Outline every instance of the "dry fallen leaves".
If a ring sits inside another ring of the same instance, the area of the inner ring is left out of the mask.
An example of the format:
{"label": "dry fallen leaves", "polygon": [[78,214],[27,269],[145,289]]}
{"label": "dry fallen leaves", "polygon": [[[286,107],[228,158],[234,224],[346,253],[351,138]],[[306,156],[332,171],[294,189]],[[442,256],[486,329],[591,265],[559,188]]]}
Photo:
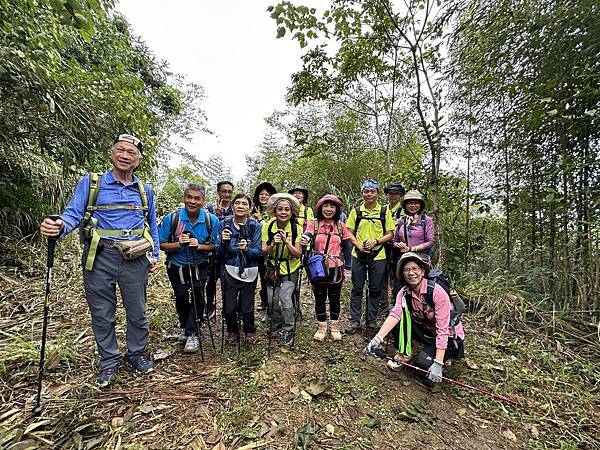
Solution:
{"label": "dry fallen leaves", "polygon": [[502,431],[502,435],[508,440],[513,442],[517,442],[517,438],[515,434],[508,428],[507,428]]}

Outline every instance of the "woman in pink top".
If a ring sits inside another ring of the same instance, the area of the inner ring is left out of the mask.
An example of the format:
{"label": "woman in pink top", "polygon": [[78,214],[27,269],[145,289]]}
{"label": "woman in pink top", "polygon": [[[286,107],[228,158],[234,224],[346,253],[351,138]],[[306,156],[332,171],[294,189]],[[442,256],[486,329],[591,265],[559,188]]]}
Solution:
{"label": "woman in pink top", "polygon": [[417,341],[425,345],[424,349],[413,359],[412,364],[428,371],[427,378],[434,382],[441,382],[444,364],[449,365],[448,360],[461,358],[464,353],[464,329],[460,322],[453,326],[449,325],[453,306],[447,293],[441,286],[435,284],[433,291],[433,307],[429,305],[426,299],[428,283],[426,276],[429,270],[429,265],[427,261],[416,253],[409,252],[404,254],[401,258],[398,265],[398,278],[406,283],[406,287],[399,292],[396,298],[396,304],[378,332],[368,345],[365,352],[377,354],[377,350],[381,350],[381,344],[390,331],[400,322],[403,331],[402,336],[407,336],[407,342],[401,344],[404,348],[404,354],[398,353],[388,364],[389,369],[396,370],[402,367],[399,361],[406,362],[410,354],[410,340],[413,335]]}
{"label": "woman in pink top", "polygon": [[304,246],[313,241],[313,251],[318,254],[326,255],[326,263],[329,270],[329,277],[313,284],[313,288],[315,299],[315,309],[318,325],[314,340],[323,341],[327,333],[327,321],[326,302],[329,298],[329,328],[332,340],[337,341],[342,339],[338,323],[340,312],[340,301],[342,284],[344,277],[344,256],[342,246],[343,241],[351,238],[345,223],[340,221],[340,215],[344,208],[343,202],[333,195],[329,194],[321,198],[315,206],[316,218],[307,222],[305,231],[300,242]]}
{"label": "woman in pink top", "polygon": [[402,202],[402,206],[405,214],[397,220],[393,240],[393,246],[402,253],[413,252],[422,255],[432,256],[434,249],[435,230],[432,218],[425,214],[425,201],[422,194],[417,190],[410,190],[405,194]]}

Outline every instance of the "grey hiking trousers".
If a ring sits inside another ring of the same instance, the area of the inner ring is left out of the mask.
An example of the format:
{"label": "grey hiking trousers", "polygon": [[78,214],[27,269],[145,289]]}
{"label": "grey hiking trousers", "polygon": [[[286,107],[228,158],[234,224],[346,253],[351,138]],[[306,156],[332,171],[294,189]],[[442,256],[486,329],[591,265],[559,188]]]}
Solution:
{"label": "grey hiking trousers", "polygon": [[295,311],[293,300],[293,295],[300,271],[297,270],[290,275],[283,275],[274,286],[270,283],[267,287],[268,302],[272,320],[272,329],[275,330],[281,329],[290,332],[294,331]]}
{"label": "grey hiking trousers", "polygon": [[[116,319],[116,286],[119,286],[127,321],[126,338],[127,355],[136,355],[144,350],[148,341],[149,330],[146,312],[146,289],[148,278],[149,260],[144,256],[132,261],[124,260],[117,249],[109,246],[99,247],[95,259],[92,271],[83,270],[83,275],[85,294],[92,320],[92,327],[98,350],[101,356],[100,369],[114,368],[120,364],[121,356],[119,350],[115,329]],[[87,256],[87,247],[83,257],[85,262]]]}

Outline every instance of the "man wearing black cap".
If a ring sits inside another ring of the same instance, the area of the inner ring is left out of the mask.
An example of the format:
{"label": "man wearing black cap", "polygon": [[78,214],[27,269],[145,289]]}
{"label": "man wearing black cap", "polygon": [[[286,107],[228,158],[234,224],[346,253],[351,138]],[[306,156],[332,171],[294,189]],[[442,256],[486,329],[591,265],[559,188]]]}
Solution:
{"label": "man wearing black cap", "polygon": [[[208,205],[206,209],[213,214],[221,221],[232,218],[234,214],[231,201],[233,196],[234,186],[232,182],[224,180],[217,183],[217,201],[213,204]],[[213,255],[212,265],[209,269],[209,274],[206,289],[206,318],[210,320],[216,315],[216,285],[220,270],[218,266],[222,263]]]}
{"label": "man wearing black cap", "polygon": [[[397,281],[395,268],[400,254],[389,241],[385,246],[386,258],[387,262],[382,284],[381,298],[379,303],[378,316],[383,317],[387,316],[390,304],[394,302],[393,298],[389,299],[389,287],[391,286],[392,292],[395,292]],[[388,200],[387,208],[391,213],[394,223],[399,218],[403,211],[402,206],[402,198],[405,193],[405,189],[400,182],[392,182],[384,187],[384,192]]]}
{"label": "man wearing black cap", "polygon": [[133,135],[123,134],[117,137],[111,149],[112,169],[102,174],[91,174],[84,177],[79,183],[65,210],[56,221],[49,218],[44,219],[40,228],[42,235],[52,237],[62,237],[81,226],[85,237],[83,265],[83,278],[86,299],[91,313],[93,331],[100,357],[100,372],[96,380],[100,387],[115,381],[121,362],[121,358],[115,329],[117,300],[115,289],[118,283],[127,318],[126,343],[126,362],[137,372],[145,373],[153,370],[153,363],[146,358],[145,351],[149,334],[148,320],[146,314],[146,289],[149,273],[158,267],[159,244],[155,205],[152,188],[138,179],[134,173],[141,163],[143,143]]}

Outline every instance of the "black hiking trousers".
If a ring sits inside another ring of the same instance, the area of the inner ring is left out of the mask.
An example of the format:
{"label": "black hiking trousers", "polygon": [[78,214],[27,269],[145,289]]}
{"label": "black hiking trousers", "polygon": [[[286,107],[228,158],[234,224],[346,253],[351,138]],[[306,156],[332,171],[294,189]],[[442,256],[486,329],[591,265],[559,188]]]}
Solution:
{"label": "black hiking trousers", "polygon": [[[426,346],[423,349],[413,360],[414,365],[427,371],[433,363],[436,353],[436,338],[430,334],[422,325],[413,321],[412,324],[412,337]],[[458,336],[455,338],[449,337],[447,346],[444,357],[444,361],[451,359],[461,359],[464,355],[464,344],[462,339]]]}

